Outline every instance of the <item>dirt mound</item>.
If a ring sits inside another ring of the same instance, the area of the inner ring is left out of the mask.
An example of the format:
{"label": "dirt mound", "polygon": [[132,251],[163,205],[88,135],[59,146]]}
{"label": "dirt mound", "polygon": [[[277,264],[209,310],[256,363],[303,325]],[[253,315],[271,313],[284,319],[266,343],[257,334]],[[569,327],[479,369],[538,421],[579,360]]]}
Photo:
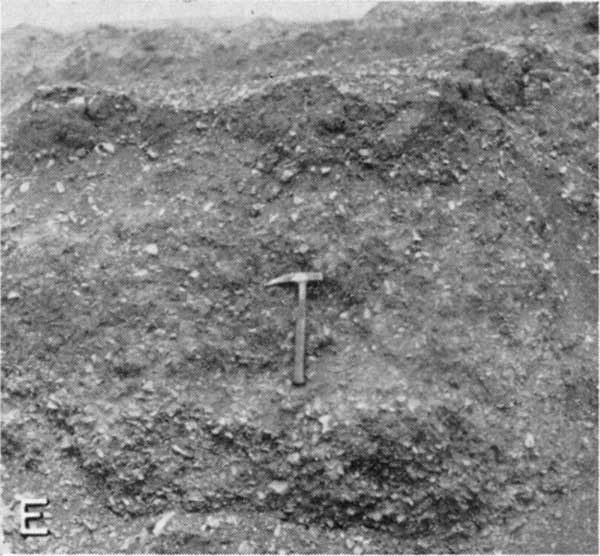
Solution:
{"label": "dirt mound", "polygon": [[376,170],[383,176],[398,176],[412,186],[435,180],[455,183],[464,171],[456,158],[451,165],[443,162],[452,150],[457,150],[463,134],[475,126],[479,107],[451,94],[419,100],[408,98],[399,90],[396,99],[386,103],[372,102],[354,93],[343,93],[325,76],[313,76],[282,83],[247,98],[214,115],[216,124],[230,130],[241,140],[255,139],[265,146],[256,167],[262,173],[273,174],[284,182],[299,179],[308,172],[326,174],[339,169],[346,171]]}
{"label": "dirt mound", "polygon": [[523,69],[509,52],[484,46],[479,46],[470,50],[463,60],[463,68],[474,73],[477,79],[480,79],[484,94],[492,106],[502,111],[510,110],[525,103],[525,84],[523,78]]}
{"label": "dirt mound", "polygon": [[150,96],[156,99],[165,93],[157,86],[156,77],[160,76],[168,83],[187,83],[196,74],[205,81],[211,72],[235,66],[243,51],[241,39],[227,46],[212,33],[173,26],[159,29],[117,28],[109,26],[99,26],[98,28],[61,35],[48,32],[35,35],[25,30],[10,32],[3,39],[3,73],[2,78],[3,108],[10,111],[23,102],[22,94],[33,93],[36,86],[64,81],[84,82],[89,87],[131,88],[142,81],[140,88],[152,90]]}
{"label": "dirt mound", "polygon": [[23,62],[25,57],[25,51],[29,50],[30,55],[34,56],[46,48],[51,49],[61,44],[64,40],[64,36],[60,33],[41,27],[25,24],[21,24],[2,32],[2,39],[3,43],[2,54],[3,65],[8,69],[20,62]]}
{"label": "dirt mound", "polygon": [[36,86],[49,80],[54,81],[53,71],[55,65],[60,59],[68,39],[62,34],[36,27],[25,25],[20,25],[2,32],[2,108],[4,117],[25,102]]}
{"label": "dirt mound", "polygon": [[487,9],[484,4],[476,2],[421,2],[417,4],[410,2],[380,2],[363,16],[364,21],[388,25],[407,25],[412,26],[424,21],[430,22],[436,19],[440,19],[448,21],[458,16],[471,16],[479,14]]}
{"label": "dirt mound", "polygon": [[202,59],[207,41],[207,36],[203,33],[192,30],[187,31],[173,27],[164,29],[144,30],[120,30],[116,33],[100,29],[87,32],[83,37],[77,38],[77,45],[66,55],[57,74],[61,79],[107,83],[122,79],[133,74],[142,75],[168,73],[174,71],[191,58]]}
{"label": "dirt mound", "polygon": [[[112,510],[120,514],[141,515],[156,513],[183,495],[187,511],[215,511],[232,505],[254,511],[281,511],[291,522],[324,524],[332,528],[346,528],[355,523],[409,537],[427,534],[437,536],[439,546],[468,535],[517,506],[527,507],[534,499],[525,458],[505,456],[505,447],[487,440],[461,409],[442,406],[416,409],[399,402],[395,406],[366,413],[352,427],[309,409],[291,421],[281,422],[275,431],[232,420],[213,420],[204,410],[191,407],[173,407],[142,418],[143,426],[125,424],[108,434],[86,433],[86,440],[67,448],[79,457],[94,486],[101,490]],[[243,456],[250,466],[230,484],[222,484],[219,478],[231,470],[221,466],[209,491],[200,493],[191,486],[202,482],[215,471],[204,458],[205,467],[191,464],[200,452],[206,458],[225,461]],[[53,397],[49,411],[52,420],[81,439],[89,419],[73,408],[69,409],[59,397]],[[554,475],[538,467],[529,473],[543,491],[553,488]],[[266,491],[255,485],[269,485]]]}
{"label": "dirt mound", "polygon": [[236,106],[231,107],[234,113],[222,124],[233,129],[239,138],[256,138],[263,143],[285,139],[285,134],[290,134],[299,141],[316,140],[319,136],[329,138],[341,134],[354,136],[370,127],[380,126],[390,116],[384,107],[371,104],[355,96],[341,93],[325,75],[316,77],[299,78],[270,87],[265,93],[254,95],[244,99]]}
{"label": "dirt mound", "polygon": [[84,157],[95,147],[101,144],[110,143],[109,149],[114,152],[115,144],[123,146],[134,145],[154,156],[171,146],[174,137],[185,129],[194,129],[195,115],[187,113],[168,107],[142,105],[123,92],[107,89],[99,89],[77,84],[63,84],[52,86],[40,86],[32,99],[10,116],[12,130],[4,136],[7,144],[4,160],[5,167],[31,168],[40,160],[50,158],[55,162],[68,163]]}
{"label": "dirt mound", "polygon": [[136,105],[127,95],[117,92],[91,90],[79,84],[68,84],[53,86],[40,86],[37,90],[35,96],[10,118],[14,122],[11,132],[7,137],[8,154],[5,158],[5,163],[19,167],[30,167],[43,157],[64,160],[70,156],[83,157],[98,144],[104,141],[113,141],[128,130],[128,126],[137,120],[135,114],[137,109]]}
{"label": "dirt mound", "polygon": [[234,44],[243,45],[248,49],[253,50],[262,45],[273,41],[282,36],[287,35],[290,31],[290,26],[282,23],[272,18],[265,17],[261,17],[234,28],[223,40],[226,45],[230,45]]}
{"label": "dirt mound", "polygon": [[303,169],[313,164],[344,163],[350,152],[355,158],[359,148],[372,146],[374,136],[394,114],[396,108],[369,102],[359,96],[341,93],[326,76],[316,76],[296,79],[273,86],[263,93],[250,96],[217,114],[217,123],[233,131],[240,140],[255,139],[268,147],[261,168],[268,172],[278,164],[284,166],[293,160]]}

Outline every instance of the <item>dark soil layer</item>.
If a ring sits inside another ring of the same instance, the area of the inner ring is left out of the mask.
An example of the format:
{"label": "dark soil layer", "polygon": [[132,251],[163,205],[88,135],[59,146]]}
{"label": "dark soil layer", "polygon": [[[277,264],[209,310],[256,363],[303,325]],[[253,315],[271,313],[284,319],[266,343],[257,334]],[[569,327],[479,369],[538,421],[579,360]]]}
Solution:
{"label": "dark soil layer", "polygon": [[[395,4],[378,6],[362,20],[293,28],[267,20],[227,33],[174,29],[143,31],[104,27],[78,35],[38,34],[45,72],[3,70],[2,239],[2,466],[4,531],[9,548],[24,552],[134,551],[139,552],[597,552],[597,150],[597,20],[590,5],[412,5]],[[292,388],[294,288],[264,289],[265,281],[295,270],[321,271],[325,279],[308,287],[307,386]],[[51,537],[24,539],[17,534],[17,496],[26,494],[51,498]],[[16,60],[31,45],[18,28],[5,38]]]}

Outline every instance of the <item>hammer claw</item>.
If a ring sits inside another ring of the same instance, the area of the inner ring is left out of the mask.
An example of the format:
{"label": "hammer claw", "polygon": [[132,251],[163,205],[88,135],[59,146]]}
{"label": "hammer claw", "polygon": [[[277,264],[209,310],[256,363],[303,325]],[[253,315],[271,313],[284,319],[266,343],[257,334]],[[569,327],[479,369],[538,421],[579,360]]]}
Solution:
{"label": "hammer claw", "polygon": [[319,281],[323,279],[322,273],[312,272],[298,272],[296,273],[289,273],[281,276],[270,281],[265,284],[265,287],[269,287],[271,286],[294,282],[297,283],[313,281]]}

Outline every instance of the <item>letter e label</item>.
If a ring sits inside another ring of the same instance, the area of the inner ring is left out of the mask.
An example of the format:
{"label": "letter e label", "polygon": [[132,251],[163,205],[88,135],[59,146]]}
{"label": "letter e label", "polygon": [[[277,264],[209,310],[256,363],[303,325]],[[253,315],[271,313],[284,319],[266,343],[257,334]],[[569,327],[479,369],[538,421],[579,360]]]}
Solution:
{"label": "letter e label", "polygon": [[31,526],[30,522],[44,519],[44,514],[43,510],[39,511],[31,511],[30,507],[46,507],[49,503],[47,498],[29,499],[21,498],[20,503],[21,508],[20,515],[20,532],[23,537],[32,536],[45,536],[49,535],[49,531],[47,527],[37,527]]}

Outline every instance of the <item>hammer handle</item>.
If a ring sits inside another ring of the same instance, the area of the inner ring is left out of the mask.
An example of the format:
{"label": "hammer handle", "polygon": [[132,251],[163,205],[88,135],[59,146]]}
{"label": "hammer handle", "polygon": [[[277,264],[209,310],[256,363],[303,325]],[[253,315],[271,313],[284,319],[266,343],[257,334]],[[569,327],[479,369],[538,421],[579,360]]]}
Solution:
{"label": "hammer handle", "polygon": [[300,282],[298,291],[299,295],[298,312],[296,326],[296,331],[295,340],[296,344],[294,373],[293,378],[293,384],[297,385],[301,385],[305,384],[304,364],[305,348],[306,305],[306,282]]}

